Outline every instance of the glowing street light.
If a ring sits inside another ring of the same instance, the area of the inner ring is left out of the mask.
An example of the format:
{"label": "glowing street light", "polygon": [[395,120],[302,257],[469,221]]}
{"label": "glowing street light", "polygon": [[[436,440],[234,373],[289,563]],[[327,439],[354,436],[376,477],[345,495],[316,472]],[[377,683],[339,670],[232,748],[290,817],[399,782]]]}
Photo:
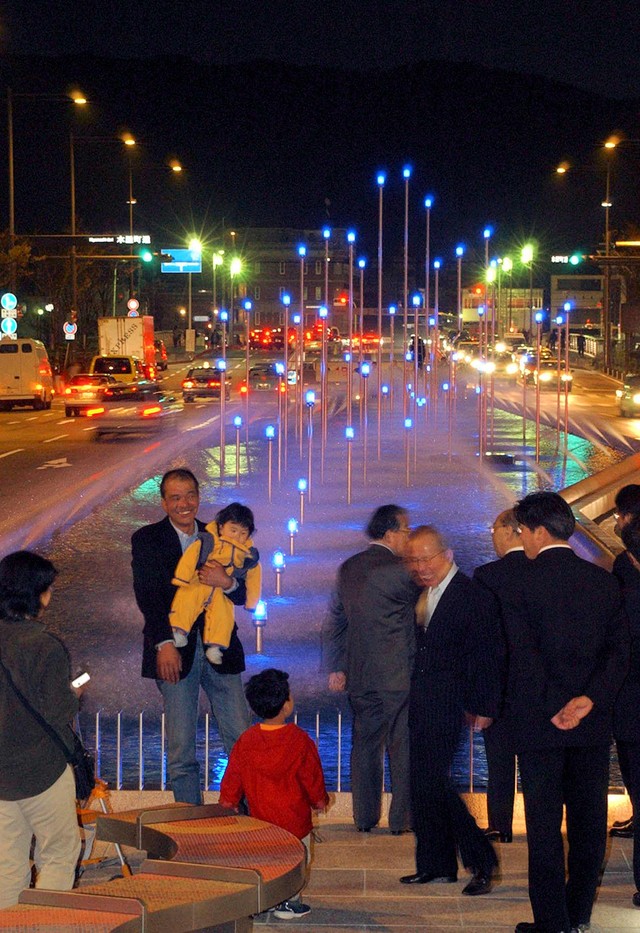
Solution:
{"label": "glowing street light", "polygon": [[294,539],[297,534],[299,529],[298,522],[295,518],[290,518],[287,523],[287,529],[289,536],[289,550],[290,556],[294,556]]}
{"label": "glowing street light", "polygon": [[275,573],[275,592],[277,596],[281,596],[281,578],[286,566],[285,554],[282,550],[278,549],[274,551],[272,558],[272,563]]}
{"label": "glowing street light", "polygon": [[220,388],[220,403],[221,407],[220,414],[220,482],[222,486],[224,479],[226,460],[225,414],[226,398],[226,374],[227,366],[225,358],[216,360],[216,368],[219,374]]}
{"label": "glowing street light", "polygon": [[259,600],[253,612],[253,623],[256,630],[256,653],[261,654],[263,651],[263,630],[266,624],[268,618],[267,605],[265,600]]}
{"label": "glowing street light", "polygon": [[360,367],[360,371],[363,382],[364,423],[363,444],[364,442],[363,459],[363,481],[366,485],[367,477],[367,452],[368,430],[368,387],[367,385],[371,370],[370,362],[363,361]]}
{"label": "glowing street light", "polygon": [[305,244],[298,247],[298,254],[300,258],[300,308],[298,334],[298,342],[297,367],[298,377],[296,383],[296,397],[298,404],[298,413],[297,426],[299,442],[299,454],[301,461],[303,454],[303,400],[302,395],[303,391],[304,351],[304,327],[305,309],[304,288],[305,266],[307,251]]}
{"label": "glowing street light", "polygon": [[353,284],[353,279],[354,245],[356,236],[354,231],[348,231],[347,236],[349,260],[349,287],[348,310],[348,351],[347,384],[347,424],[350,425],[352,421],[352,382],[353,334],[354,295]]}
{"label": "glowing street light", "polygon": [[305,393],[305,402],[308,412],[308,499],[311,503],[312,493],[312,453],[313,431],[313,411],[315,406],[316,398],[315,391],[310,389]]}
{"label": "glowing street light", "polygon": [[353,426],[348,425],[345,429],[345,437],[347,444],[347,504],[351,505],[352,477],[352,449],[355,433]]}
{"label": "glowing street light", "polygon": [[249,360],[250,348],[250,313],[252,310],[252,301],[249,299],[245,299],[243,306],[245,314],[245,384],[246,388],[245,399],[245,411],[247,435],[247,442],[248,440],[249,414],[249,397],[250,391],[249,378],[250,358]]}
{"label": "glowing street light", "polygon": [[458,331],[461,332],[463,328],[462,296],[461,271],[462,258],[466,249],[463,244],[459,244],[456,248],[455,252],[457,260],[457,303],[458,325]]}
{"label": "glowing street light", "polygon": [[406,415],[407,409],[407,395],[406,391],[407,377],[407,340],[408,336],[407,332],[408,322],[408,222],[409,200],[409,180],[411,176],[411,167],[407,165],[403,169],[405,205],[404,216],[403,265],[403,414]]}
{"label": "glowing street light", "polygon": [[[378,200],[378,248],[377,252],[378,276],[377,332],[378,343],[377,354],[378,400],[381,396],[382,374],[382,293],[383,247],[383,193],[386,177],[385,172],[378,172],[377,181],[379,193]],[[378,403],[377,417],[378,425],[378,436],[377,454],[378,462],[381,458],[381,407]]]}
{"label": "glowing street light", "polygon": [[536,312],[535,316],[536,330],[536,387],[535,432],[535,457],[536,463],[539,463],[540,455],[540,424],[541,402],[541,385],[540,374],[541,352],[541,328],[544,316],[542,312]]}
{"label": "glowing street light", "polygon": [[265,429],[265,435],[268,442],[268,501],[272,502],[272,448],[275,435],[275,427],[272,425],[267,425]]}
{"label": "glowing street light", "polygon": [[[242,426],[242,417],[239,415],[235,415],[233,421],[236,432],[236,486],[239,486],[240,474],[240,433]],[[221,392],[224,390],[221,384]]]}
{"label": "glowing street light", "polygon": [[300,497],[300,525],[304,524],[304,496],[307,489],[307,478],[299,478],[297,485]]}

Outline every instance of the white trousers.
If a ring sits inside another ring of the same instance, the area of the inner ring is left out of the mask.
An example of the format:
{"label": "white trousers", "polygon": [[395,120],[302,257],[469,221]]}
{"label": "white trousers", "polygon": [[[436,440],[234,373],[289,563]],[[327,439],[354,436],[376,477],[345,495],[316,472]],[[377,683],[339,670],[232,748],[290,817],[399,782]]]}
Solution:
{"label": "white trousers", "polygon": [[0,801],[0,909],[16,904],[21,891],[29,887],[31,878],[30,852],[32,836],[36,838],[34,859],[36,868],[36,887],[54,890],[70,890],[73,886],[76,865],[80,854],[81,842],[75,802],[75,782],[72,768],[68,765],[61,776],[45,791],[37,796],[13,801]]}

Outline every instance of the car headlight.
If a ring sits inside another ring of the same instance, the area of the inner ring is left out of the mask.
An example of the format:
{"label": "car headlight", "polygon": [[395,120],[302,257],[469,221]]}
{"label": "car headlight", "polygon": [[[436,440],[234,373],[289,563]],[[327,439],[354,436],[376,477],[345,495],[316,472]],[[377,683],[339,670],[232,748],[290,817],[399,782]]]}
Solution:
{"label": "car headlight", "polygon": [[561,381],[566,382],[571,382],[573,377],[572,378],[572,374],[568,373],[564,373],[562,374],[561,375]]}
{"label": "car headlight", "polygon": [[542,382],[550,382],[552,379],[552,373],[547,371],[546,371],[539,374],[539,380]]}
{"label": "car headlight", "polygon": [[506,373],[509,375],[514,375],[518,372],[518,368],[517,364],[513,363],[511,363],[507,365],[506,369]]}
{"label": "car headlight", "polygon": [[636,405],[640,405],[640,393],[637,393],[632,396],[632,402]]}
{"label": "car headlight", "polygon": [[616,398],[620,399],[623,397],[623,393],[624,394],[622,389],[617,389],[615,393],[616,397]]}

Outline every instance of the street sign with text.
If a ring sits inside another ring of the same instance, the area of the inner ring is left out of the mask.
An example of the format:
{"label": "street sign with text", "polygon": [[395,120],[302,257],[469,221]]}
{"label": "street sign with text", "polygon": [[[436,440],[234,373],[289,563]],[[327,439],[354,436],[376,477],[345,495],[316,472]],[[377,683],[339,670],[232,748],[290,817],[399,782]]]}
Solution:
{"label": "street sign with text", "polygon": [[201,254],[196,251],[183,248],[167,248],[161,250],[161,272],[166,273],[201,273],[202,269],[202,261]]}

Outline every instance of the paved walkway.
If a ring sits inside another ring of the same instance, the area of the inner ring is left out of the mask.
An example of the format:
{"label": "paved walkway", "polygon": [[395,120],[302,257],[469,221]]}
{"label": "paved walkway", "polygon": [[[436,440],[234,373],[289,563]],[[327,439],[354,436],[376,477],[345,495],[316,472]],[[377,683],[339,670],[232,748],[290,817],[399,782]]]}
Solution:
{"label": "paved walkway", "polygon": [[[309,882],[303,900],[311,906],[311,913],[298,920],[278,921],[269,913],[255,918],[256,931],[266,928],[276,930],[307,928],[320,928],[328,933],[398,930],[449,933],[455,929],[485,933],[507,933],[513,931],[517,922],[532,919],[527,892],[527,856],[523,821],[520,817],[515,824],[516,835],[512,844],[497,846],[502,875],[491,894],[474,899],[460,894],[468,876],[462,870],[458,884],[431,884],[416,888],[400,885],[399,877],[414,870],[412,835],[392,837],[386,828],[375,829],[369,834],[356,833],[350,821],[335,819],[330,812],[319,828]],[[640,929],[640,910],[632,906],[631,897],[634,890],[631,871],[632,840],[610,839],[605,872],[592,918],[592,933],[618,933]],[[100,848],[108,857],[108,862],[86,869],[81,884],[91,884],[118,874],[119,866],[111,850]],[[136,855],[133,859],[134,868],[140,859]]]}

